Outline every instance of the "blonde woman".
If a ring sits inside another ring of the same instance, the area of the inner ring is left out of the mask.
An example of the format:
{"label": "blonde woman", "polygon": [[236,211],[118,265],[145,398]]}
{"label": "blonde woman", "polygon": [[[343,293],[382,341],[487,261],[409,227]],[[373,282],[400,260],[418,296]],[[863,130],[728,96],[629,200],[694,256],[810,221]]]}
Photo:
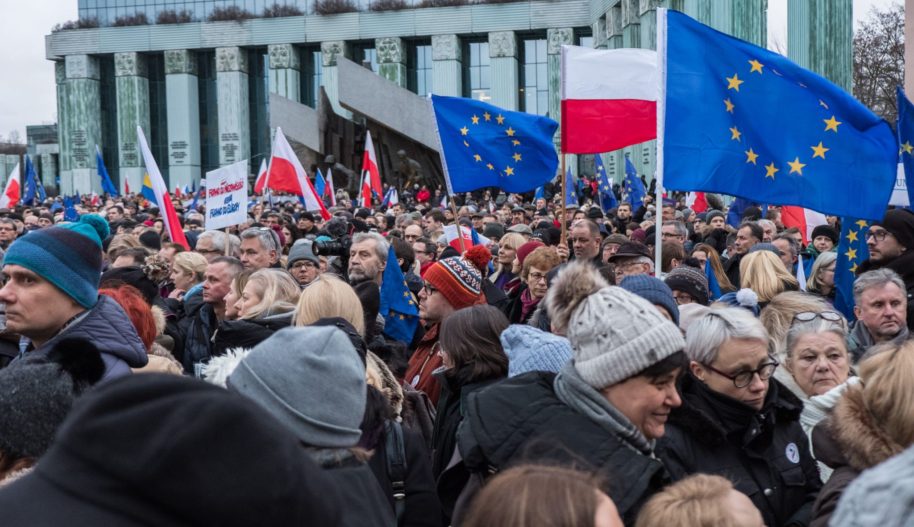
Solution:
{"label": "blonde woman", "polygon": [[365,328],[364,311],[360,300],[351,286],[335,276],[330,274],[323,274],[301,292],[292,322],[293,326],[303,326],[310,325],[321,319],[336,317],[342,318],[351,324],[361,336],[365,336]]}
{"label": "blonde woman", "polygon": [[640,512],[635,527],[702,527],[725,526],[763,527],[764,523],[760,513],[753,505],[747,496],[736,490],[730,481],[720,476],[704,474],[696,474],[667,487],[649,500]]}
{"label": "blonde woman", "polygon": [[834,279],[837,260],[837,253],[829,251],[821,253],[816,259],[812,267],[807,283],[807,291],[824,298],[831,303],[834,302],[836,291]]}
{"label": "blonde woman", "polygon": [[740,263],[740,281],[741,287],[751,289],[757,294],[760,307],[764,308],[775,296],[785,291],[795,291],[799,289],[799,284],[796,278],[785,268],[783,263],[774,252],[766,250],[759,250],[746,255]]}
{"label": "blonde woman", "polygon": [[219,355],[231,348],[252,348],[278,330],[290,325],[300,289],[295,280],[285,270],[268,268],[256,271],[251,275],[241,291],[241,297],[233,304],[238,313],[238,320],[225,320],[220,323],[214,338],[214,355]]}
{"label": "blonde woman", "polygon": [[208,262],[204,256],[198,253],[186,251],[175,255],[170,275],[170,279],[175,287],[168,297],[186,302],[196,295],[202,298],[202,286],[204,275]]}
{"label": "blonde woman", "polygon": [[495,259],[496,270],[488,279],[500,289],[506,291],[508,285],[516,276],[512,268],[516,257],[517,249],[528,240],[521,234],[512,232],[507,234],[499,240],[499,247],[498,254]]}

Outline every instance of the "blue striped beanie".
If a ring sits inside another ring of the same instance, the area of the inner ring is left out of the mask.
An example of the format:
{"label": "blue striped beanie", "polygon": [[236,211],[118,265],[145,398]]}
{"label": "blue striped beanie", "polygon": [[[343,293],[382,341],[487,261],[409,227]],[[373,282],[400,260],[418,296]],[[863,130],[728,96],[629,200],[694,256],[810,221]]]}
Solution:
{"label": "blue striped beanie", "polygon": [[97,302],[99,281],[102,269],[102,242],[110,233],[107,221],[100,216],[92,214],[80,216],[79,222],[60,225],[33,231],[18,239],[10,246],[3,260],[3,266],[14,264],[30,270],[47,280],[82,306],[88,309],[93,307]]}

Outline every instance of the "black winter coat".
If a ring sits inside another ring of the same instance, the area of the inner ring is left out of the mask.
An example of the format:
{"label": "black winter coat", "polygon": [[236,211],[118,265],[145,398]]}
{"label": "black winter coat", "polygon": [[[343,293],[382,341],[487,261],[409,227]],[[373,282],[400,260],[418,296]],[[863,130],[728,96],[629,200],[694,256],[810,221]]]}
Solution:
{"label": "black winter coat", "polygon": [[663,464],[655,457],[641,454],[602,427],[563,403],[555,394],[553,386],[555,374],[543,372],[532,372],[502,381],[469,395],[465,408],[465,418],[458,431],[458,447],[467,470],[476,474],[488,474],[490,469],[499,470],[524,462],[548,462],[573,465],[596,471],[606,482],[603,489],[613,501],[626,525],[633,525],[643,503],[671,480]]}
{"label": "black winter coat", "polygon": [[342,503],[342,516],[338,527],[396,527],[396,520],[393,512],[374,474],[367,464],[350,457],[344,460],[332,463],[324,462],[320,463],[326,474],[335,481]]}
{"label": "black winter coat", "polygon": [[772,378],[763,408],[759,411],[711,390],[702,382],[687,374],[681,384],[682,405],[672,411],[664,435],[658,442],[657,452],[676,481],[695,473],[705,473],[723,476],[730,480],[739,491],[747,495],[761,512],[767,526],[773,527],[809,524],[812,506],[821,487],[817,464],[811,453],[808,439],[798,421],[803,403]]}
{"label": "black winter coat", "polygon": [[184,318],[180,319],[178,324],[183,336],[183,352],[174,354],[180,356],[185,374],[195,375],[195,364],[205,364],[212,356],[212,338],[218,323],[213,306],[208,304],[200,304],[195,311],[187,311]]}
{"label": "black winter coat", "polygon": [[292,312],[262,318],[225,321],[220,322],[213,339],[212,355],[217,356],[224,355],[229,348],[252,348],[268,338],[280,329],[287,327],[291,324]]}
{"label": "black winter coat", "polygon": [[740,262],[746,253],[741,254],[736,254],[731,256],[724,264],[724,271],[733,286],[738,290],[740,287]]}

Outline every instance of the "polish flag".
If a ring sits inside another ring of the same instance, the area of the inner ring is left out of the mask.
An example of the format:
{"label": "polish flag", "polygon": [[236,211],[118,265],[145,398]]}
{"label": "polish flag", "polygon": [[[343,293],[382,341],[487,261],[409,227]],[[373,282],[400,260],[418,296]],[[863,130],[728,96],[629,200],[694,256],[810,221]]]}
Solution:
{"label": "polish flag", "polygon": [[144,160],[147,175],[153,192],[155,196],[155,201],[161,212],[164,225],[172,241],[183,246],[186,250],[190,250],[189,246],[164,181],[154,158],[148,146],[146,138],[141,127],[137,125],[137,136],[142,156]]}
{"label": "polish flag", "polygon": [[[460,232],[464,241],[464,250],[477,245],[482,245],[487,247],[492,244],[492,240],[465,226],[460,226]],[[444,234],[449,245],[459,252],[461,251],[460,241],[458,237],[458,232],[457,225],[452,224],[444,226]]]}
{"label": "polish flag", "polygon": [[656,51],[637,49],[597,50],[575,46],[562,45],[561,111],[562,149],[564,153],[589,154],[608,152],[654,139],[657,131],[656,104],[659,92],[659,81]]}
{"label": "polish flag", "polygon": [[335,190],[334,188],[332,176],[332,170],[328,168],[327,175],[325,182],[325,196],[329,197],[329,202],[331,207],[336,206]]}
{"label": "polish flag", "polygon": [[317,195],[315,190],[305,171],[281,129],[277,126],[271,159],[265,179],[264,187],[277,191],[286,192],[299,196],[303,202],[306,210],[312,211],[317,210],[325,221],[329,220],[331,216],[323,202]]}
{"label": "polish flag", "polygon": [[371,196],[372,190],[369,181],[369,176],[367,172],[363,172],[361,180],[360,189],[360,197],[359,202],[361,207],[367,208],[371,208]]}
{"label": "polish flag", "polygon": [[125,194],[130,194],[131,190],[130,192],[129,182],[127,180],[127,178],[124,178]]}
{"label": "polish flag", "polygon": [[10,174],[3,193],[0,197],[0,208],[12,208],[17,205],[21,197],[20,164],[17,163]]}
{"label": "polish flag", "polygon": [[686,206],[692,209],[696,213],[706,212],[709,207],[704,192],[689,192],[686,198]]}
{"label": "polish flag", "polygon": [[266,159],[263,159],[255,181],[254,192],[260,195],[263,191],[264,186],[266,182],[267,168]]}
{"label": "polish flag", "polygon": [[781,220],[785,228],[797,227],[801,232],[805,244],[807,245],[811,242],[810,237],[816,226],[828,224],[824,214],[808,209],[802,207],[792,206],[781,206]]}
{"label": "polish flag", "polygon": [[365,151],[363,157],[362,169],[363,177],[366,173],[369,177],[366,179],[370,185],[370,190],[380,197],[383,193],[381,181],[378,166],[377,159],[370,132],[366,131]]}

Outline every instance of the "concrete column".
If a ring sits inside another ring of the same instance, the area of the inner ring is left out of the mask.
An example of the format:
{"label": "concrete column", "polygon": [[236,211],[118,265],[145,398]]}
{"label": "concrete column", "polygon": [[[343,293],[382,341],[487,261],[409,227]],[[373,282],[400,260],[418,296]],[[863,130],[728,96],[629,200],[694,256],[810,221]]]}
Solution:
{"label": "concrete column", "polygon": [[408,84],[407,73],[407,51],[405,42],[401,38],[395,37],[384,38],[376,39],[375,44],[379,66],[379,75],[403,88],[407,88]]}
{"label": "concrete column", "polygon": [[[114,53],[116,83],[118,147],[120,182],[120,189],[124,191],[124,181],[129,182],[131,189],[141,189],[145,170],[144,163],[138,147],[136,127],[141,126],[148,141],[151,141],[152,133],[150,125],[148,70],[145,56],[138,53]],[[159,164],[165,160],[156,160]]]}
{"label": "concrete column", "polygon": [[68,160],[70,171],[69,177],[61,182],[61,192],[66,195],[78,191],[82,194],[101,190],[96,171],[95,145],[101,143],[100,102],[100,73],[97,59],[89,55],[68,55],[66,59],[66,87],[65,102],[61,114],[65,113],[66,130],[61,132],[66,138],[65,150],[61,150],[61,157]]}
{"label": "concrete column", "polygon": [[432,68],[432,92],[437,95],[448,96],[462,96],[462,50],[459,36],[453,35],[432,35],[432,44],[433,63]]}
{"label": "concrete column", "polygon": [[492,89],[492,104],[513,111],[519,110],[519,79],[517,51],[517,40],[514,31],[489,32],[489,46]]}
{"label": "concrete column", "polygon": [[248,69],[247,51],[239,47],[216,48],[217,90],[219,141],[219,157],[220,167],[250,158],[250,127]]}
{"label": "concrete column", "polygon": [[299,54],[293,44],[277,44],[268,46],[268,51],[270,63],[270,92],[300,103],[301,93],[301,66]]}
{"label": "concrete column", "polygon": [[[67,131],[67,113],[66,109],[67,101],[67,97],[66,70],[65,61],[55,61],[56,96],[57,100],[58,128],[59,159],[58,157],[59,170],[57,186],[65,180],[72,181],[72,177],[70,171],[69,157],[64,155],[64,152],[68,152],[67,142],[69,138]],[[2,174],[4,181],[9,172]]]}
{"label": "concrete column", "polygon": [[57,169],[57,156],[59,152],[59,145],[53,144],[36,145],[36,157],[35,161],[38,165],[37,169],[40,179],[41,184],[48,188],[52,188],[56,187],[58,174]]}
{"label": "concrete column", "polygon": [[344,41],[330,41],[321,43],[322,65],[322,85],[333,108],[336,113],[347,118],[351,118],[351,113],[340,106],[339,101],[339,77],[337,65],[337,57],[347,58],[351,56],[348,44]]}
{"label": "concrete column", "polygon": [[592,30],[594,41],[594,49],[607,49],[608,45],[608,37],[606,16],[600,16],[592,26]]}
{"label": "concrete column", "polygon": [[168,160],[170,187],[199,186],[201,175],[201,150],[197,59],[195,52],[188,50],[167,50],[165,54],[165,75],[166,89],[169,156]]}
{"label": "concrete column", "polygon": [[[547,30],[547,51],[548,55],[547,72],[549,88],[549,116],[561,124],[561,46],[567,44],[573,44],[573,28],[557,28]],[[554,138],[554,141],[558,148],[560,136],[560,129],[558,129]]]}
{"label": "concrete column", "polygon": [[788,57],[799,65],[822,75],[850,92],[853,84],[853,35],[852,0],[809,0],[788,2]]}

